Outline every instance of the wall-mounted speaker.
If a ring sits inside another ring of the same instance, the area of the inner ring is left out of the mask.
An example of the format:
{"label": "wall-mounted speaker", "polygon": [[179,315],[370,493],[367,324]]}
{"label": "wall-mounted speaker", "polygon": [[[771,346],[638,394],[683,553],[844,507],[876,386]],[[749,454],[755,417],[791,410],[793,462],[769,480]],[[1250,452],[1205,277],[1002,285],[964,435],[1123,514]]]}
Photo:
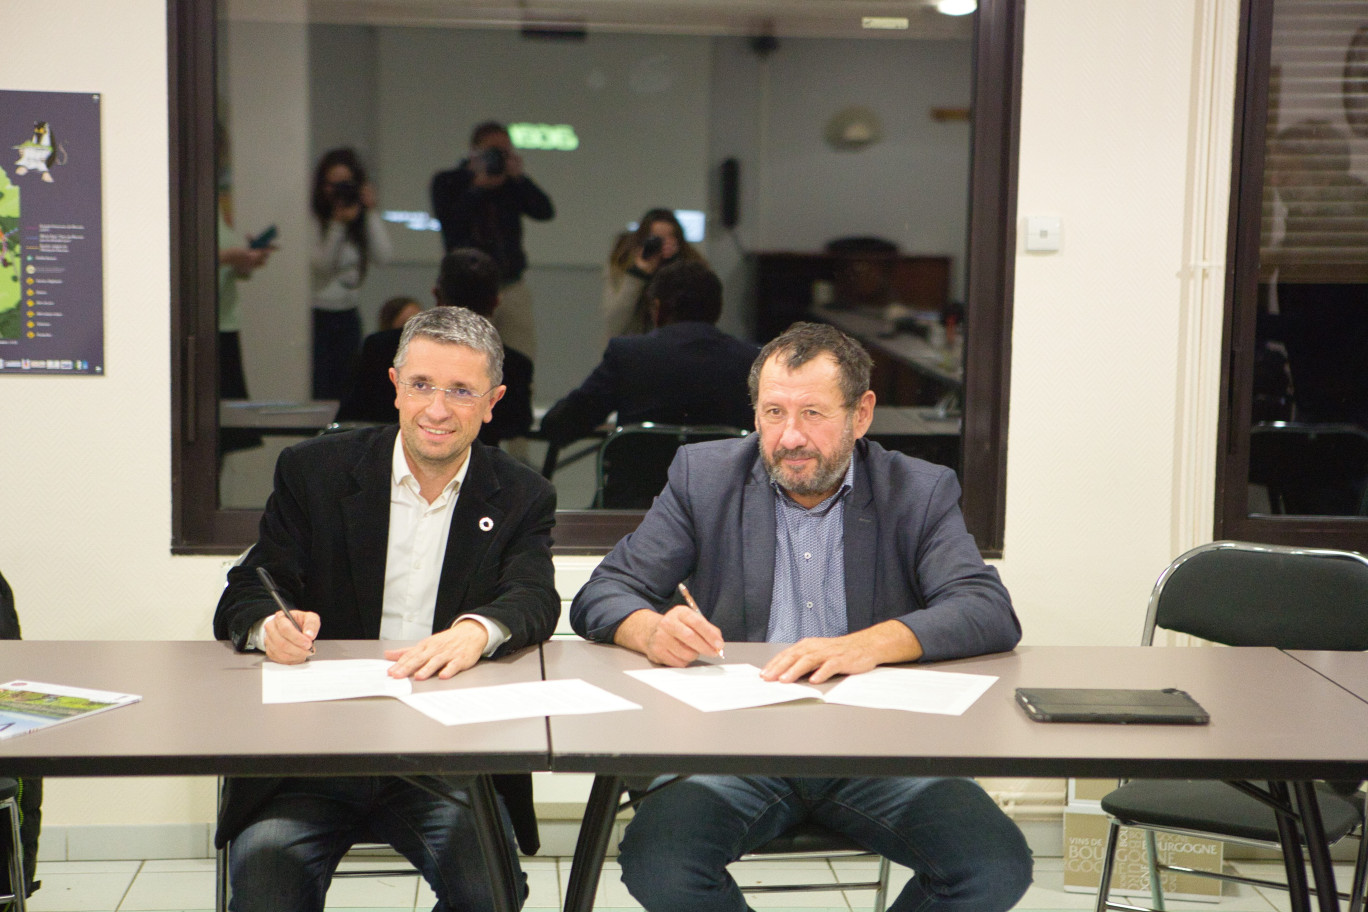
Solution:
{"label": "wall-mounted speaker", "polygon": [[730,229],[735,228],[739,221],[739,162],[735,157],[725,159],[721,164],[720,172],[721,221],[724,227]]}

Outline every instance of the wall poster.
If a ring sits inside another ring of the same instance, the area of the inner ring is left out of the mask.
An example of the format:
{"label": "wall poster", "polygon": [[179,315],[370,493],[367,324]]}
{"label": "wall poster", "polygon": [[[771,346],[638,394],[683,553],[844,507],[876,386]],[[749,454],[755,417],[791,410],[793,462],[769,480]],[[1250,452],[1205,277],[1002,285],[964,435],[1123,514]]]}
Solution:
{"label": "wall poster", "polygon": [[104,358],[100,98],[99,94],[0,90],[0,373],[104,374]]}

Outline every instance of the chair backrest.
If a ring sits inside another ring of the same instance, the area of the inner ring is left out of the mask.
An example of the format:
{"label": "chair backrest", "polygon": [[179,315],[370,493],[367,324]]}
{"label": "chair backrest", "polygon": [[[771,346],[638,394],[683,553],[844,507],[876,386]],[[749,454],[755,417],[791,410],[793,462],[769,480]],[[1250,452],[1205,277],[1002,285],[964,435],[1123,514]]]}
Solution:
{"label": "chair backrest", "polygon": [[1249,481],[1267,487],[1272,512],[1280,514],[1309,515],[1368,515],[1368,432],[1354,425],[1271,422],[1251,426]]}
{"label": "chair backrest", "polygon": [[1156,627],[1177,631],[1227,645],[1268,646],[1291,649],[1368,650],[1368,559],[1354,552],[1223,541],[1196,547],[1177,558],[1162,574],[1152,591],[1141,644],[1150,646]]}
{"label": "chair backrest", "polygon": [[669,467],[679,447],[686,444],[727,438],[744,437],[750,433],[744,429],[722,425],[681,425],[644,422],[617,427],[600,446],[598,457],[597,482],[594,507],[604,509],[647,509],[666,484]]}

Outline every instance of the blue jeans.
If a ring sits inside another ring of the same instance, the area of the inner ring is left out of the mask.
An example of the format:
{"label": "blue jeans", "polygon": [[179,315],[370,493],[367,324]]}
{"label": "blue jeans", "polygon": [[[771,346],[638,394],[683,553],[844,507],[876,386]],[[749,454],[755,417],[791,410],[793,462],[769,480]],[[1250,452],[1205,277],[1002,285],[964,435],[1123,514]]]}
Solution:
{"label": "blue jeans", "polygon": [[915,875],[890,907],[890,912],[996,912],[1013,907],[1031,883],[1032,859],[1022,833],[977,784],[966,779],[932,778],[837,779],[693,776],[645,799],[625,832],[620,855],[624,884],[648,912],[743,912],[748,906],[725,866],[806,818],[843,833],[868,849],[914,870]]}
{"label": "blue jeans", "polygon": [[[390,844],[420,871],[438,898],[433,912],[489,909],[492,903],[491,888],[464,790],[452,789],[456,802],[436,798],[393,777],[305,777],[286,780],[286,784],[229,846],[229,870],[232,912],[321,912],[333,873],[346,851],[357,842],[378,842]],[[506,835],[512,827],[500,802]],[[509,848],[516,869],[517,857],[510,838]],[[516,870],[516,876],[525,884],[525,876]]]}

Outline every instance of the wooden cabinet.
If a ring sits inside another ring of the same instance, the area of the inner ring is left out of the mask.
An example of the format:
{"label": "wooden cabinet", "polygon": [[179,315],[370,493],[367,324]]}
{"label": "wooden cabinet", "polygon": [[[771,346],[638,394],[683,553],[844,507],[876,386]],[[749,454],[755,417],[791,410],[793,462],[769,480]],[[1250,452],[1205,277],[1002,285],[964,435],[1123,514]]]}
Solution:
{"label": "wooden cabinet", "polygon": [[794,322],[804,319],[813,305],[813,282],[830,282],[836,304],[877,306],[896,301],[915,309],[941,310],[949,299],[951,257],[871,253],[823,253],[763,252],[752,254],[756,311],[756,341],[764,345]]}

